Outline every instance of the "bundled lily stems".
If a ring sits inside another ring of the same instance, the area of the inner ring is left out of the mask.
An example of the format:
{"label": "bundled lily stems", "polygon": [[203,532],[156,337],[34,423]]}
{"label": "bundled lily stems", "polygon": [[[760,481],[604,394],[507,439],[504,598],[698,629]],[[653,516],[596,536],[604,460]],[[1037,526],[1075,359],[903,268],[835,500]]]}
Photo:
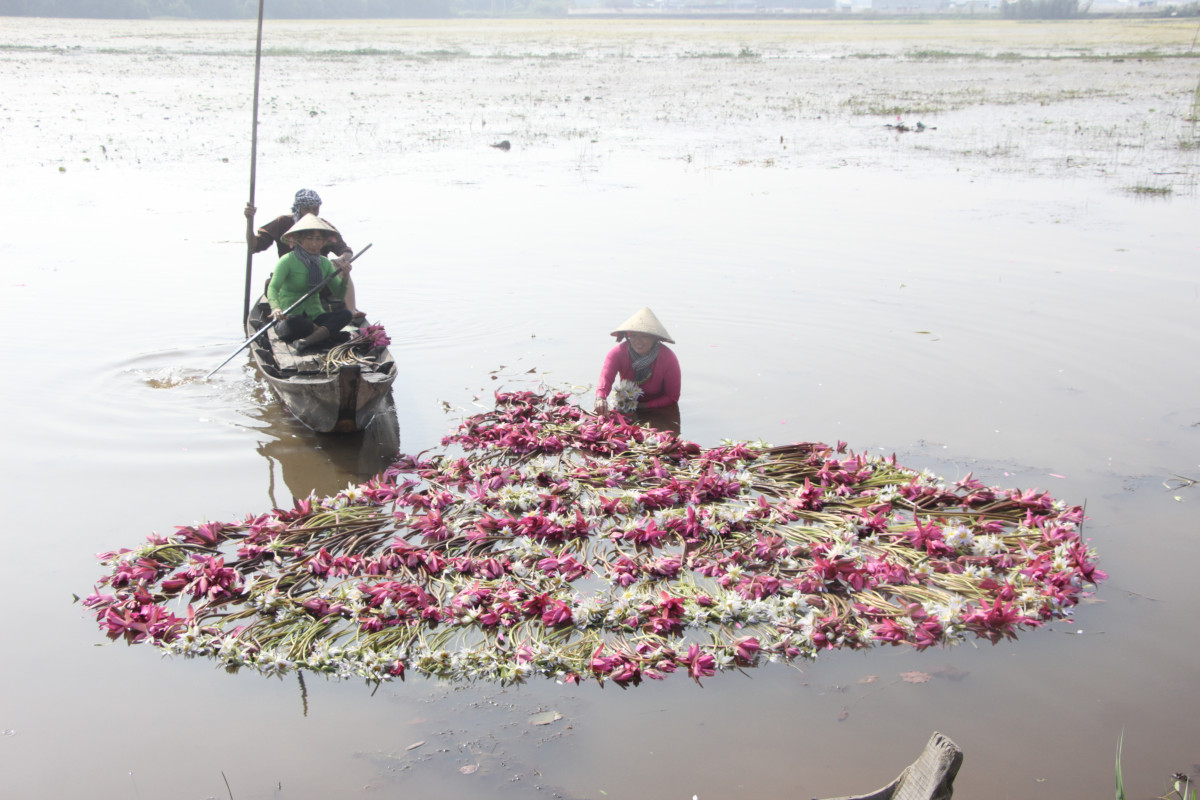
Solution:
{"label": "bundled lily stems", "polygon": [[387,347],[391,341],[382,325],[365,325],[357,330],[350,340],[334,346],[321,357],[321,370],[327,374],[333,374],[342,367],[356,364],[369,367],[376,364],[375,358],[379,349]]}

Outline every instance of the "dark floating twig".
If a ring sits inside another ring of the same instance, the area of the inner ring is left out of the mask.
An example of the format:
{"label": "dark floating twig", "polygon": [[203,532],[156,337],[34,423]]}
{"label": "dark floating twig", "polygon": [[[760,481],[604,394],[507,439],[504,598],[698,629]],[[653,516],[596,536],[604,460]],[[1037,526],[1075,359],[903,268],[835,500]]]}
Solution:
{"label": "dark floating twig", "polygon": [[[1164,487],[1170,491],[1186,488],[1196,485],[1200,481],[1175,474],[1172,477],[1163,481]],[[1177,485],[1172,485],[1172,481],[1177,481]]]}

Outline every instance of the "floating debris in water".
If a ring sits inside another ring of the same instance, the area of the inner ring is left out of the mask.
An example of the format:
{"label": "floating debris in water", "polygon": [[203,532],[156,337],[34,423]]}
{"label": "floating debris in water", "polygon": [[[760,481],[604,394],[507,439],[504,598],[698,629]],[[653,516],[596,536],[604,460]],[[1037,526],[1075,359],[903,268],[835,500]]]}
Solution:
{"label": "floating debris in water", "polygon": [[376,478],[330,497],[306,499],[238,522],[182,526],[139,547],[99,555],[109,571],[85,602],[108,637],[274,675],[296,669],[379,682],[415,673],[458,681],[520,682],[537,675],[572,683],[591,680],[629,686],[680,671],[698,682],[720,671],[814,658],[823,650],[905,644],[921,649],[978,636],[994,642],[1069,615],[1091,585],[1105,577],[1079,534],[1084,512],[1040,492],[990,488],[969,476],[952,485],[887,459],[813,442],[780,447],[732,442],[712,449],[614,417],[597,417],[572,404],[570,394],[496,393],[494,410],[467,418],[436,453],[403,458]]}

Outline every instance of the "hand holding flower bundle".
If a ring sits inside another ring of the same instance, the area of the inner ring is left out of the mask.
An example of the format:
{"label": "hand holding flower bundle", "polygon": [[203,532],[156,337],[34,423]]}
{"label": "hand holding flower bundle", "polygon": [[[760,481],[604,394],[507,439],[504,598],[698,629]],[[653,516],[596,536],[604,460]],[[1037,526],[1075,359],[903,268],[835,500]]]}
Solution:
{"label": "hand holding flower bundle", "polygon": [[621,379],[615,382],[612,392],[614,410],[627,415],[636,412],[639,399],[643,393],[641,387],[633,381],[625,379]]}

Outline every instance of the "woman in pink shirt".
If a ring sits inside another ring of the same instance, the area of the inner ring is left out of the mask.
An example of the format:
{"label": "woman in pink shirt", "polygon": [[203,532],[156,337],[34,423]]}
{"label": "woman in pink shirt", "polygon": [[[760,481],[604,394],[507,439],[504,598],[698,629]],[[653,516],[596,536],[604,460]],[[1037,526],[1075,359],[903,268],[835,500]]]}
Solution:
{"label": "woman in pink shirt", "polygon": [[599,414],[607,414],[610,409],[608,398],[617,377],[632,382],[640,389],[637,399],[637,409],[652,409],[670,406],[678,402],[681,388],[681,372],[677,356],[663,342],[675,343],[661,323],[649,308],[642,308],[610,335],[617,337],[618,343],[606,356],[597,388],[594,410]]}

